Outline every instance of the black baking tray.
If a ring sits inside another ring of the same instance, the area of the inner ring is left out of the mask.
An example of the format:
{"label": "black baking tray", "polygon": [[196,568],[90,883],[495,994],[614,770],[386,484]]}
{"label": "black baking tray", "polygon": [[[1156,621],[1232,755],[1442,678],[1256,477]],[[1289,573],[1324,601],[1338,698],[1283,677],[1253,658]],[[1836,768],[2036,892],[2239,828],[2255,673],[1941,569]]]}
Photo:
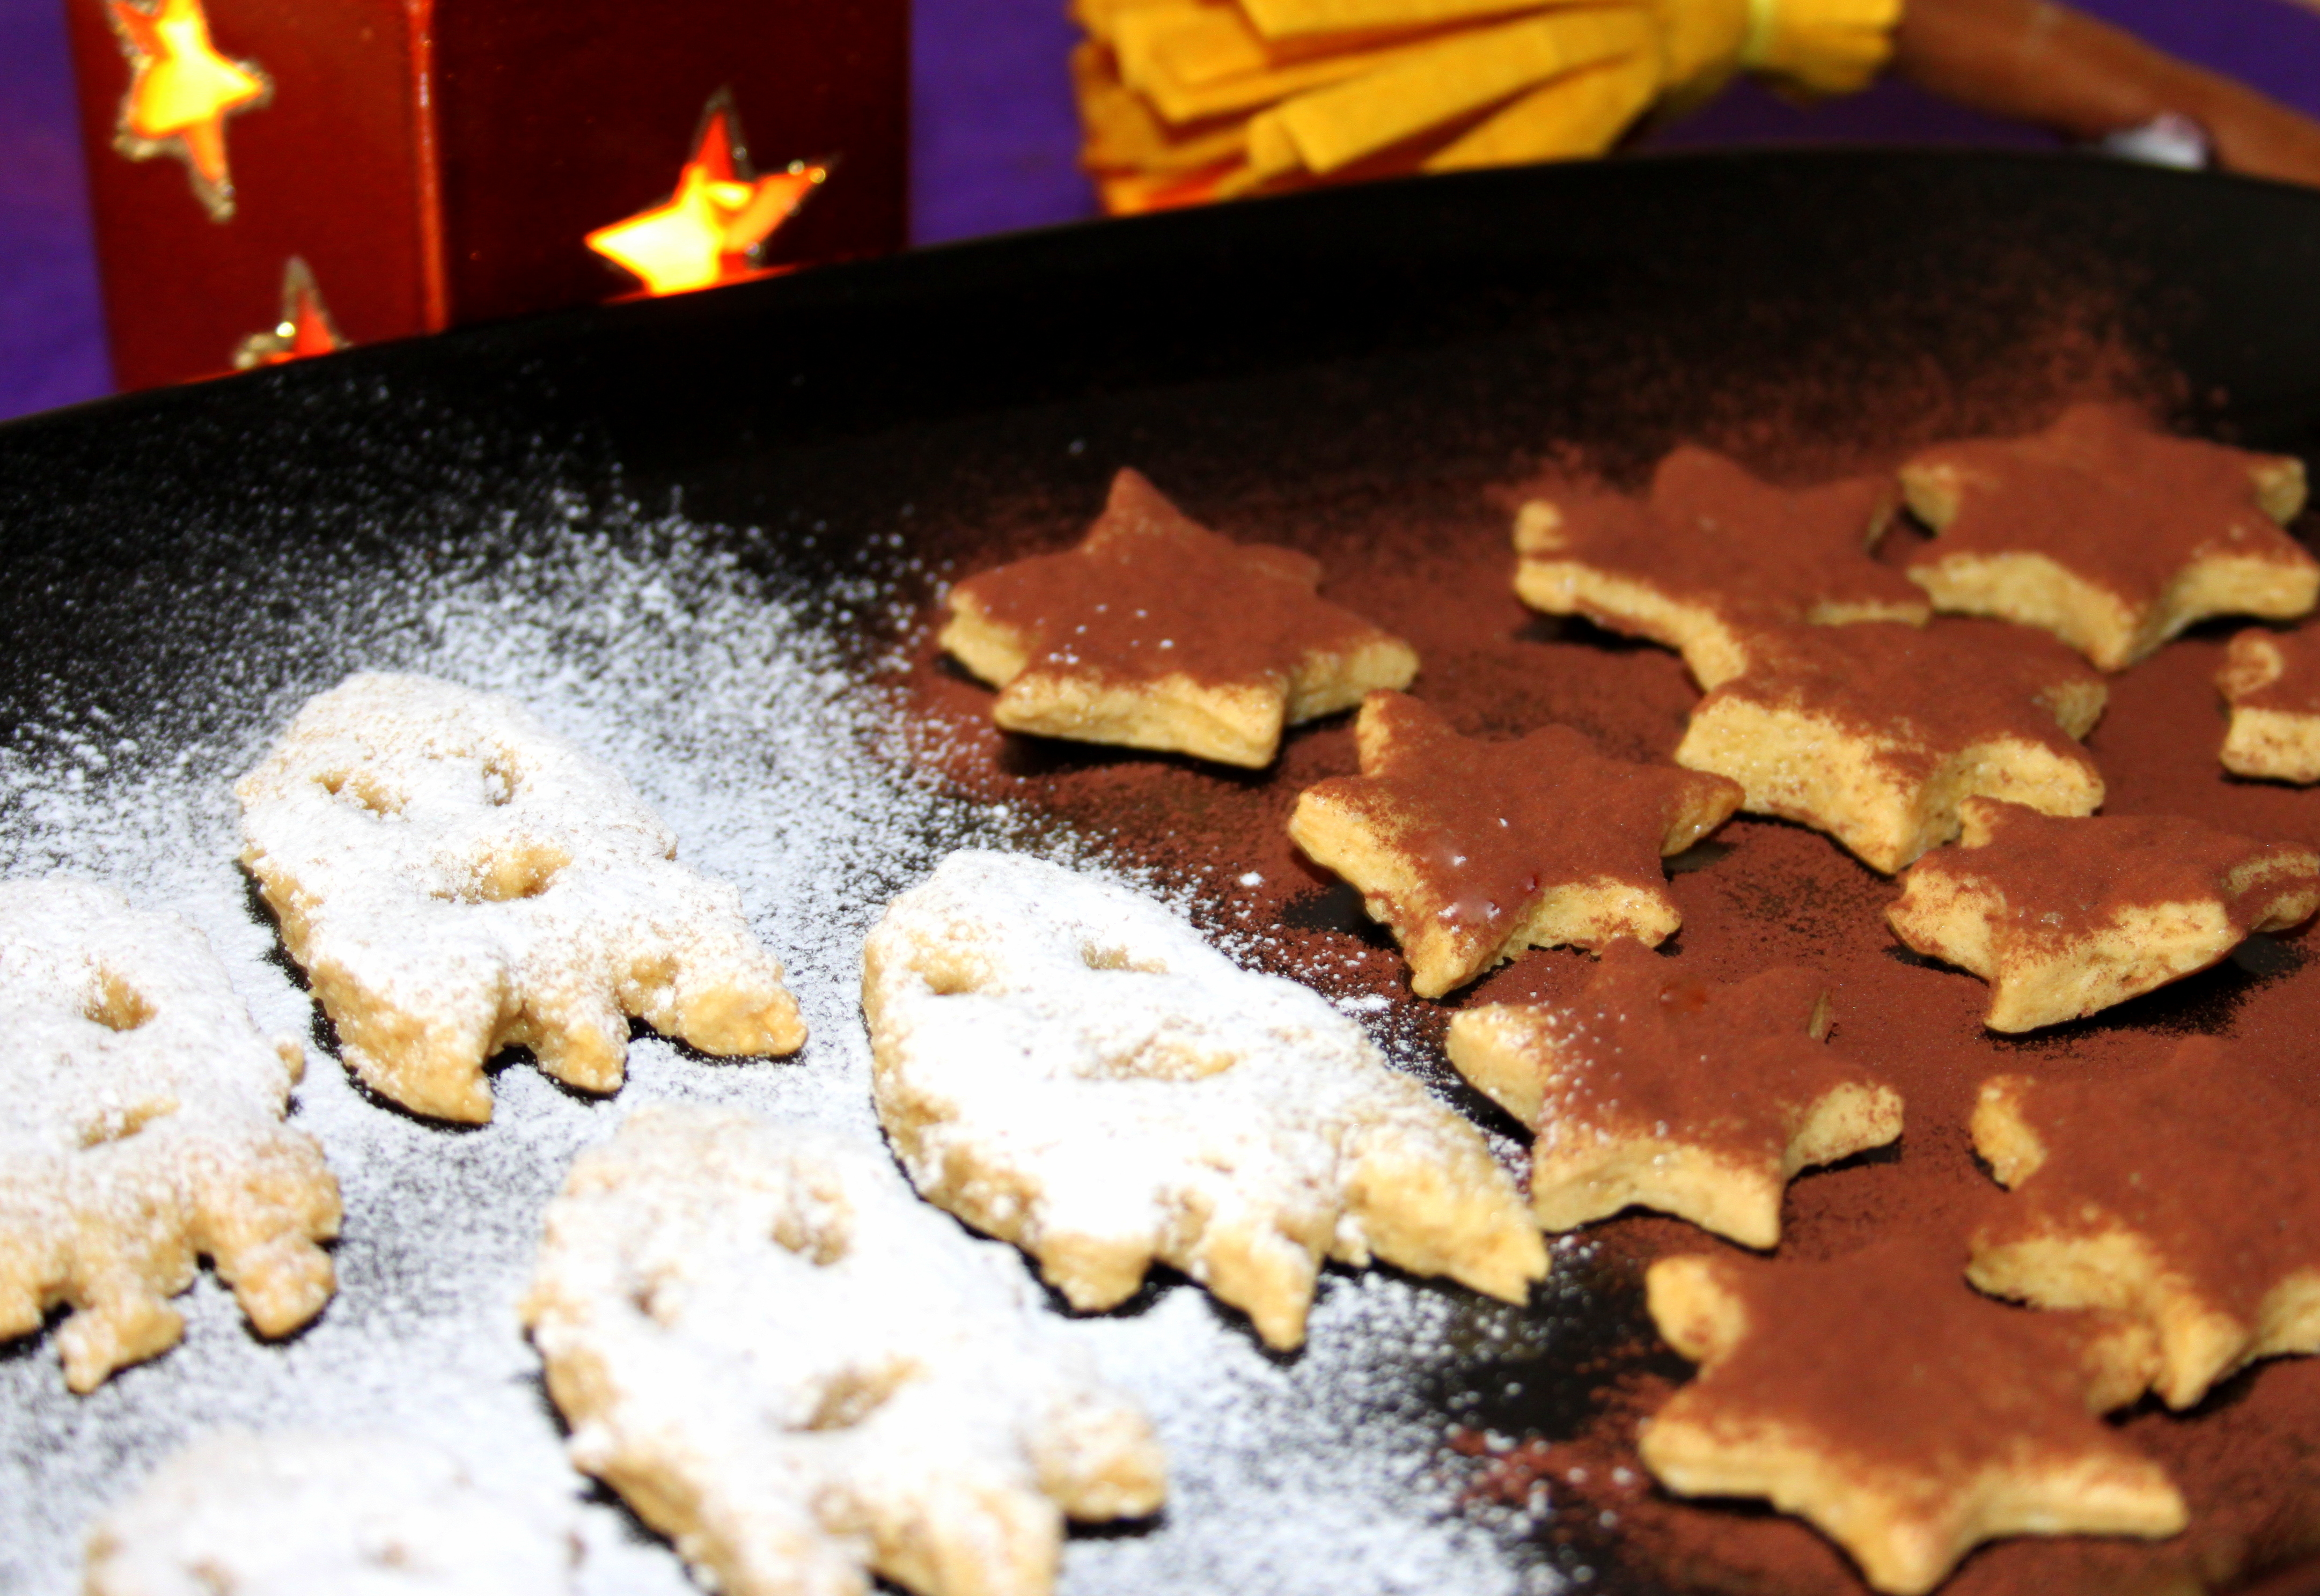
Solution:
{"label": "black baking tray", "polygon": [[[2023,360],[2107,362],[2197,430],[2272,450],[2320,453],[2320,193],[2066,156],[1818,150],[1645,158],[1387,184],[981,241],[666,300],[607,305],[372,348],[185,388],[125,396],[0,426],[1,749],[27,749],[64,704],[95,704],[125,725],[165,700],[181,737],[213,712],[186,690],[227,636],[253,639],[299,607],[298,551],[368,549],[390,569],[399,540],[486,542],[547,476],[576,506],[673,507],[702,525],[762,530],[733,549],[752,567],[803,588],[856,581],[873,556],[908,607],[994,521],[1020,521],[1027,505],[1092,505],[1116,465],[1133,462],[1194,508],[1394,485],[1409,477],[1497,484],[1569,446],[1618,475],[1690,435],[1873,436],[1932,390],[1967,394],[2023,381]],[[1446,1415],[1555,1433],[1585,1410],[1580,1375],[1509,1396],[1486,1356],[1445,1349],[1427,1387]],[[1584,1283],[1536,1310],[1563,1338],[1613,1347],[1636,1338],[1633,1293]],[[892,617],[863,621],[863,669],[891,639]],[[1653,1589],[1614,1565],[1596,1588]]]}

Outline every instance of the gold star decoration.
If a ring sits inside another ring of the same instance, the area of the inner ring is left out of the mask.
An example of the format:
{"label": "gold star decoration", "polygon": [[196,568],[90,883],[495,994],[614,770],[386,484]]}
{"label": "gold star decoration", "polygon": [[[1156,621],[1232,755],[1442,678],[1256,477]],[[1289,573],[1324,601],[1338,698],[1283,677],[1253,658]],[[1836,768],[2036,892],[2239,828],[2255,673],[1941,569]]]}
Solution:
{"label": "gold star decoration", "polygon": [[272,328],[245,337],[235,350],[233,364],[237,370],[282,364],[291,360],[334,352],[348,346],[339,332],[307,265],[302,258],[293,256],[285,265],[279,319]]}
{"label": "gold star decoration", "polygon": [[1663,1337],[1700,1372],[1647,1422],[1638,1448],[1652,1474],[1678,1495],[1762,1498],[1811,1522],[1852,1555],[1872,1590],[1908,1596],[1931,1591],[1976,1544],[2024,1533],[2170,1536],[2186,1525],[2186,1503],[2161,1469],[2098,1418],[2144,1392],[2157,1358],[2146,1328],[2109,1315],[2025,1312],[1975,1294],[1953,1267],[1890,1241],[1824,1263],[1775,1263],[1727,1254],[1662,1258],[1646,1274],[1648,1310]]}
{"label": "gold star decoration", "polygon": [[1983,1290],[2044,1308],[2112,1310],[2146,1323],[2158,1338],[2158,1392],[2173,1408],[2190,1407],[2216,1382],[2260,1357],[2320,1351],[2320,1174],[2310,1157],[2320,1127],[2313,1104],[2286,1090],[2241,1051],[2203,1036],[2184,1041],[2165,1066],[2138,1075],[2069,1082],[2004,1075],[1985,1083],[1971,1124],[1976,1150],[2016,1196],[1976,1232],[1969,1276]]}
{"label": "gold star decoration", "polygon": [[1681,924],[1659,861],[1690,846],[1729,817],[1743,797],[1739,784],[1717,776],[1602,757],[1581,731],[1551,724],[1509,743],[1460,737],[1433,708],[1400,692],[1380,691],[1365,697],[1355,730],[1361,775],[1330,778],[1301,793],[1288,826],[1291,837],[1310,857],[1352,884],[1403,948],[1418,995],[1438,997],[1528,947],[1577,946],[1597,950],[1622,936],[1656,946]]}
{"label": "gold star decoration", "polygon": [[636,277],[650,296],[675,294],[746,279],[760,273],[757,262],[759,248],[829,177],[831,162],[794,160],[782,170],[760,177],[754,172],[730,94],[720,89],[708,103],[692,156],[681,168],[676,190],[667,201],[585,235],[587,247]]}
{"label": "gold star decoration", "polygon": [[235,212],[235,197],[226,148],[224,124],[228,116],[265,104],[271,95],[271,81],[254,62],[228,59],[213,45],[201,0],[159,0],[151,11],[126,0],[106,0],[106,11],[132,72],[119,115],[114,143],[120,153],[138,161],[168,154],[186,162],[194,192],[215,222],[226,222]]}
{"label": "gold star decoration", "polygon": [[1713,688],[1743,669],[1742,628],[1773,623],[1840,624],[1871,619],[1923,624],[1931,612],[1924,597],[1901,573],[1879,564],[1869,553],[1898,508],[1898,492],[1890,478],[1858,476],[1794,491],[1765,483],[1726,456],[1685,444],[1660,460],[1646,496],[1635,497],[1585,481],[1542,484],[1522,505],[1516,522],[1517,593],[1530,606],[1552,614],[1581,614],[1613,630],[1650,639],[1679,650],[1702,688]]}
{"label": "gold star decoration", "polygon": [[2050,630],[2104,670],[2124,669],[2202,618],[2234,614],[2288,620],[2310,612],[2320,595],[2320,563],[2282,529],[2304,505],[2307,485],[2302,461],[2162,434],[2129,405],[2075,404],[2043,431],[2018,438],[1967,440],[1924,450],[1899,471],[1909,508],[1937,534],[1907,567],[1940,612],[1991,615]]}
{"label": "gold star decoration", "polygon": [[1920,858],[1903,877],[1903,896],[1888,908],[1888,923],[1910,948],[1967,969],[1991,984],[1988,1028],[2014,1034],[2089,1015],[2218,963],[2251,933],[2286,930],[2320,910],[2320,851],[2295,842],[2261,842],[2174,816],[2053,818],[2021,804],[1975,797],[1962,801],[1961,842]]}
{"label": "gold star decoration", "polygon": [[1447,1031],[1448,1057],[1464,1076],[1536,1131],[1531,1186],[1534,1212],[1544,1229],[1566,1231],[1634,1205],[1668,1212],[1750,1247],[1776,1246],[1783,1191],[1797,1172],[1893,1141],[1902,1131],[1899,1094],[1824,1045],[1831,1017],[1824,980],[1801,967],[1770,968],[1737,984],[1712,987],[1625,938],[1605,948],[1592,980],[1575,1002],[1557,1005],[1493,1004],[1459,1012]]}

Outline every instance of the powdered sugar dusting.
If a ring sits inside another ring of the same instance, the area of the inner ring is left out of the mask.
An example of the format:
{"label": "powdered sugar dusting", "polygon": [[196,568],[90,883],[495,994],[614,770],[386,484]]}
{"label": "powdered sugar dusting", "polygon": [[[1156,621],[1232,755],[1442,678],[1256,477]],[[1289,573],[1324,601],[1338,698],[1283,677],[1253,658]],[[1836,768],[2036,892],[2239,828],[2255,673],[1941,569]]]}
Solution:
{"label": "powdered sugar dusting", "polygon": [[572,1504],[479,1488],[449,1453],[393,1434],[281,1432],[264,1437],[226,1428],[208,1435],[163,1465],[131,1499],[102,1518],[91,1534],[90,1596],[569,1596],[579,1545]]}
{"label": "powdered sugar dusting", "polygon": [[[791,1061],[709,1062],[650,1035],[630,1042],[628,1084],[614,1100],[578,1098],[525,1067],[500,1071],[493,1123],[472,1130],[427,1125],[363,1096],[335,1066],[310,1070],[293,1120],[323,1142],[347,1202],[338,1299],[308,1331],[281,1346],[252,1338],[223,1291],[205,1281],[186,1297],[186,1344],[78,1399],[58,1388],[46,1337],[0,1347],[0,1588],[44,1594],[71,1588],[84,1526],[163,1456],[209,1427],[398,1429],[446,1447],[482,1485],[581,1492],[515,1314],[547,1204],[575,1152],[607,1137],[625,1109],[660,1100],[707,1101],[875,1141],[857,986],[861,939],[884,902],[959,845],[1012,847],[1084,859],[1091,846],[1010,810],[954,802],[875,750],[902,744],[886,703],[865,685],[881,661],[862,639],[899,630],[898,594],[924,587],[881,533],[855,571],[806,591],[767,570],[762,537],[518,487],[494,491],[522,509],[456,543],[403,526],[218,569],[208,606],[231,620],[115,698],[59,681],[0,763],[0,872],[14,878],[65,870],[115,884],[140,908],[177,910],[204,929],[265,1028],[304,1034],[314,1018],[239,870],[231,782],[255,764],[302,702],[358,669],[418,671],[520,699],[545,725],[618,768],[678,839],[682,858],[735,884],[756,935],[783,961],[811,1038]],[[1449,1488],[1428,1483],[1432,1434],[1405,1400],[1458,1296],[1384,1275],[1325,1277],[1304,1353],[1280,1363],[1185,1284],[1155,1291],[1141,1310],[1065,1323],[1115,1382],[1140,1395],[1170,1450],[1173,1504],[1156,1527],[1066,1546],[1064,1592],[1209,1591],[1228,1582],[1282,1592],[1512,1589],[1499,1547],[1448,1515]],[[689,1588],[675,1555],[600,1498],[583,1506],[585,1591],[666,1594]]]}
{"label": "powdered sugar dusting", "polygon": [[505,1045],[529,1044],[550,1075],[585,1091],[613,1091],[621,1082],[630,1014],[711,1053],[728,1056],[793,1053],[804,1038],[778,966],[752,939],[735,888],[675,862],[676,840],[616,770],[544,730],[519,701],[421,676],[362,672],[307,703],[267,757],[234,786],[243,810],[243,857],[340,1034],[341,1057],[365,1084],[419,1112],[473,1122],[491,1117],[482,1065]]}

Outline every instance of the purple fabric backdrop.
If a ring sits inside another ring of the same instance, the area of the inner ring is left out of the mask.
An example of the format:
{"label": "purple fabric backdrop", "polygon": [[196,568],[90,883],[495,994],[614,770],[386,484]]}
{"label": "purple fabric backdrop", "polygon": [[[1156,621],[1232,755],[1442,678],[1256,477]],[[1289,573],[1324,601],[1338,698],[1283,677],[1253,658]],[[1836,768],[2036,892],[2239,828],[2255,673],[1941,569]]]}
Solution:
{"label": "purple fabric backdrop", "polygon": [[[922,243],[1077,220],[1093,213],[1089,192],[1074,162],[1076,126],[1063,64],[1073,33],[1060,0],[915,0],[913,234]],[[0,0],[0,418],[92,397],[109,388],[60,7],[98,0]],[[2287,0],[2079,0],[2080,5],[2186,57],[2225,70],[2306,111],[2320,115],[2320,16]],[[1714,143],[1853,141],[2044,145],[2044,136],[1951,107],[1890,82],[1862,95],[1804,112],[1746,86],[1652,142],[1665,147]]]}

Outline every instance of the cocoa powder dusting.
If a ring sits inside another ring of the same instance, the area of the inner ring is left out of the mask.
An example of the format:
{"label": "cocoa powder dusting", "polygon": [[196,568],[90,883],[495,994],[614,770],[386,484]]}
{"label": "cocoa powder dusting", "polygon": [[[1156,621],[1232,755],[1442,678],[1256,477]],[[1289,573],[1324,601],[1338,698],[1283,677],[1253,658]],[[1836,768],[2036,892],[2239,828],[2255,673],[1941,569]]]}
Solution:
{"label": "cocoa powder dusting", "polygon": [[2219,902],[2230,923],[2244,932],[2259,922],[2282,893],[2320,891],[2320,862],[2301,844],[2270,845],[2177,815],[2050,817],[2018,803],[1971,800],[1989,837],[1980,846],[1955,845],[1926,857],[1910,870],[1962,883],[2001,904],[2007,935],[2051,947],[2110,929],[2129,911],[2164,904]]}
{"label": "cocoa powder dusting", "polygon": [[1545,476],[1521,495],[1553,504],[1559,521],[1547,547],[1527,551],[1540,558],[1572,559],[1700,604],[1732,621],[1807,622],[1828,611],[1866,607],[1924,611],[1925,595],[1899,574],[1871,559],[1868,551],[1898,507],[1898,487],[1889,474],[1855,476],[1792,490],[1766,483],[1725,455],[1693,445],[1682,445],[1660,460],[1645,496],[1630,496],[1597,481]]}
{"label": "cocoa powder dusting", "polygon": [[2320,648],[2307,631],[2274,632],[2261,628],[2249,628],[2234,636],[2227,648],[2225,665],[2217,674],[2217,686],[2233,707],[2276,711],[2300,715],[2320,715]]}
{"label": "cocoa powder dusting", "polygon": [[[2251,939],[2223,965],[2094,1017],[2016,1041],[1985,1032],[1983,984],[1908,954],[1883,924],[1896,888],[1814,831],[1742,816],[1669,867],[1683,928],[1657,955],[1692,981],[1733,984],[1779,964],[1810,969],[1827,985],[1836,1020],[1830,1038],[1900,1092],[1908,1127],[1899,1143],[1793,1181],[1782,1215],[1781,1262],[1833,1260],[1889,1237],[1959,1249],[2005,1194],[1976,1163],[1966,1127],[1981,1081],[2007,1071],[2100,1086],[2161,1067],[2185,1036],[2210,1035],[2277,1060],[2284,1089],[2320,1090],[2320,1057],[2308,1047],[2320,993],[2307,929]],[[1009,736],[989,723],[990,694],[940,658],[924,616],[899,687],[920,730],[916,757],[957,792],[1072,824],[1123,864],[1183,888],[1210,931],[1235,934],[1241,956],[1361,1005],[1400,1059],[1455,1093],[1438,1044],[1448,1012],[1478,1003],[1574,1001],[1598,966],[1576,951],[1528,952],[1439,1004],[1411,998],[1400,958],[1351,894],[1296,856],[1284,822],[1302,788],[1358,769],[1349,714],[1291,730],[1273,769],[1253,773]],[[1679,1501],[1655,1487],[1635,1453],[1636,1428],[1687,1375],[1641,1315],[1640,1271],[1656,1256],[1714,1244],[1681,1221],[1635,1214],[1592,1227],[1563,1266],[1583,1304],[1566,1320],[1541,1292],[1539,1348],[1445,1397],[1445,1421],[1498,1435],[1500,1452],[1467,1458],[1445,1448],[1445,1466],[1473,1471],[1479,1513],[1509,1455],[1537,1463],[1547,1504],[1512,1530],[1609,1590],[1850,1596],[1863,1590],[1850,1564],[1819,1534],[1759,1504]],[[1477,485],[1407,476],[1390,487],[1302,494],[1291,479],[1255,507],[1201,506],[1228,537],[1287,537],[1327,562],[1331,596],[1415,645],[1424,663],[1413,691],[1463,735],[1513,739],[1551,722],[1580,729],[1608,756],[1665,761],[1698,695],[1673,654],[1528,612],[1513,596],[1509,511]],[[1943,1589],[1946,1596],[2089,1596],[2226,1588],[2315,1546],[2320,1521],[2320,1359],[2259,1364],[2180,1416],[2147,1401],[2113,1424],[2168,1469],[2192,1505],[2191,1528],[2166,1543],[2025,1537],[1980,1547]],[[2108,784],[2107,814],[2185,814],[2244,835],[2320,842],[2320,791],[2228,779],[2216,762],[2223,629],[2202,628],[2110,680],[2109,711],[2089,741]],[[1056,541],[1088,507],[1043,506],[959,567]],[[1794,455],[1833,476],[1891,462],[1884,444],[1846,451],[1817,436]],[[2038,655],[2052,640],[1997,623],[1942,621],[1934,635],[1986,630]],[[1573,1365],[1571,1326],[1605,1350],[1598,1365]],[[1993,432],[2037,418],[2033,410],[1974,417]],[[1887,557],[1904,561],[1920,540],[1897,532]],[[1576,1397],[1541,1395],[1558,1378],[1579,1383]],[[1478,1095],[1463,1105],[1506,1129]]]}
{"label": "cocoa powder dusting", "polygon": [[2276,1083],[2277,1065],[2201,1036],[2186,1040],[2164,1066],[2115,1082],[2037,1082],[2024,1097],[2020,1111],[2048,1155],[2009,1199],[1997,1204],[1983,1234],[1995,1245],[2050,1232],[2098,1234],[2116,1223],[2144,1238],[2167,1267],[2243,1321],[2253,1323],[2263,1298],[2292,1273],[2320,1269],[2320,1169],[2311,1152],[2320,1136],[2320,1106]]}
{"label": "cocoa powder dusting", "polygon": [[1882,621],[1837,627],[1790,626],[1750,635],[1745,673],[1717,689],[1717,694],[1765,704],[1799,708],[1876,739],[1880,761],[1920,778],[1961,750],[2001,738],[2035,743],[2073,761],[2085,757],[2072,733],[2085,730],[2100,708],[2104,680],[2071,650],[2045,635],[2000,621],[1940,619],[1924,629]]}
{"label": "cocoa powder dusting", "polygon": [[1801,1111],[1830,1090],[1865,1075],[1811,1029],[1823,1016],[1824,984],[1816,974],[1796,966],[1770,968],[1734,984],[1708,984],[1691,974],[1681,960],[1663,959],[1629,939],[1607,947],[1585,990],[1566,1005],[1535,1011],[1545,1109],[1539,1126],[1544,1138],[1652,1132],[1752,1162],[1779,1162]]}
{"label": "cocoa powder dusting", "polygon": [[1600,757],[1585,734],[1563,725],[1543,725],[1508,743],[1460,737],[1423,701],[1399,692],[1372,694],[1360,721],[1360,774],[1316,784],[1310,793],[1331,800],[1409,866],[1416,885],[1409,900],[1385,899],[1382,916],[1406,945],[1429,921],[1438,920],[1462,946],[1496,948],[1547,890],[1607,881],[1649,894],[1661,887],[1663,845],[1687,809],[1714,806],[1720,815],[1737,803],[1737,785],[1713,775]]}
{"label": "cocoa powder dusting", "polygon": [[1107,504],[1079,545],[1063,552],[1030,557],[969,578],[954,588],[953,600],[1023,639],[1030,670],[1063,669],[1096,677],[1132,682],[1174,675],[1213,686],[1288,677],[1304,655],[1355,648],[1377,632],[1358,616],[1314,596],[1322,568],[1310,556],[1267,543],[1235,544],[1192,521],[1137,472],[1124,467],[1114,480]]}
{"label": "cocoa powder dusting", "polygon": [[2023,437],[1974,439],[1942,445],[1913,456],[1906,469],[1943,473],[1955,481],[1956,513],[1912,567],[1924,568],[1953,556],[2037,553],[2133,603],[2155,603],[2189,562],[2211,554],[2308,564],[2307,557],[2260,507],[2252,471],[2276,458],[2155,431],[2139,409],[2125,404],[2085,403],[2070,406],[2046,429]]}

